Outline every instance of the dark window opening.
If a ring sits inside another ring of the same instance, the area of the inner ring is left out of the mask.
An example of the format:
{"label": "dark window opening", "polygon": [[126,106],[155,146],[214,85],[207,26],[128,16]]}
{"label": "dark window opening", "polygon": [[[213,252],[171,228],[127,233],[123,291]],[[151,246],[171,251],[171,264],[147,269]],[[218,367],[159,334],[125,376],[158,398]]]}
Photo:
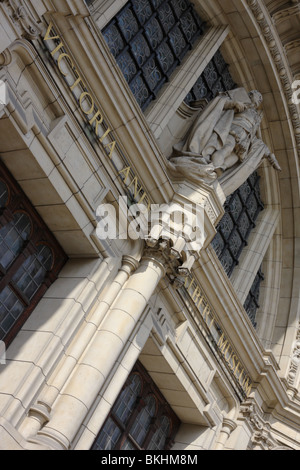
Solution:
{"label": "dark window opening", "polygon": [[237,86],[230,73],[228,64],[226,63],[220,50],[218,50],[201,75],[185,99],[186,104],[190,105],[192,102],[206,99],[208,102],[215,98],[220,93],[235,89]]}
{"label": "dark window opening", "polygon": [[[212,243],[213,248],[216,252],[225,271],[230,278],[235,268],[239,263],[240,257],[244,248],[248,244],[248,240],[252,231],[256,226],[259,215],[264,209],[264,205],[261,198],[260,187],[260,178],[257,172],[254,172],[246,182],[234,193],[228,198],[225,204],[225,214],[217,228],[218,233]],[[259,306],[259,301],[260,285],[264,278],[262,271],[260,270],[251,289],[244,306],[246,311],[255,328],[256,326],[256,313]]]}
{"label": "dark window opening", "polygon": [[54,282],[67,259],[65,254],[53,236],[4,165],[0,164],[0,339],[9,345],[29,316],[50,285]]}
{"label": "dark window opening", "polygon": [[200,36],[204,34],[205,25],[189,0],[131,0],[126,5],[102,31],[104,37],[140,107],[145,110],[171,76],[176,67],[181,64],[188,51],[192,48]]}
{"label": "dark window opening", "polygon": [[137,363],[125,384],[94,444],[91,450],[168,450],[172,447],[174,438],[179,428],[180,422],[146,371],[140,363]]}

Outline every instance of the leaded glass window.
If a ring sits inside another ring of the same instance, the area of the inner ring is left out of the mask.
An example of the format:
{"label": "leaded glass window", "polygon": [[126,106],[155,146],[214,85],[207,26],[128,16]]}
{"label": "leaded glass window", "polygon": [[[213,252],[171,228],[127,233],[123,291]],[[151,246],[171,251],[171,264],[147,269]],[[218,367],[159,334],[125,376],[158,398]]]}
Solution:
{"label": "leaded glass window", "polygon": [[166,450],[170,449],[171,445],[180,424],[178,419],[149,376],[141,364],[137,363],[125,384],[121,393],[112,409],[93,446],[92,450]]}
{"label": "leaded glass window", "polygon": [[154,417],[156,413],[157,403],[155,397],[152,395],[148,395],[145,400],[144,406],[137,416],[133,425],[131,429],[131,434],[134,440],[141,446],[142,446],[146,436],[148,433],[151,422]]}
{"label": "leaded glass window", "polygon": [[237,86],[234,81],[230,73],[229,68],[223,57],[222,53],[219,49],[214,57],[208,64],[203,72],[185,99],[186,104],[191,104],[193,101],[204,100],[210,101],[218,95],[218,93],[234,89]]}
{"label": "leaded glass window", "polygon": [[4,340],[8,346],[47,289],[55,279],[66,261],[66,257],[59,245],[32,206],[20,188],[4,166],[0,163],[0,340]]}
{"label": "leaded glass window", "polygon": [[29,240],[30,234],[32,229],[32,225],[30,220],[28,216],[22,212],[19,212],[14,214],[12,221],[0,228],[0,264],[4,269],[8,268],[21,252],[27,240]]}
{"label": "leaded glass window", "polygon": [[128,384],[122,392],[119,398],[114,406],[114,412],[116,416],[124,425],[127,423],[128,419],[132,412],[136,403],[138,396],[140,396],[142,388],[142,380],[138,374],[132,374],[129,379]]}
{"label": "leaded glass window", "polygon": [[225,214],[217,228],[218,232],[212,244],[228,276],[231,276],[235,268],[238,264],[243,249],[247,244],[251,231],[255,226],[260,212],[264,209],[264,205],[261,199],[260,188],[260,178],[256,171],[250,177],[238,190],[227,199],[225,206]]}
{"label": "leaded glass window", "polygon": [[160,450],[160,449],[164,448],[165,443],[170,432],[171,427],[171,423],[169,418],[166,416],[162,416],[160,419],[158,428],[154,435],[153,436],[149,445],[148,450]]}
{"label": "leaded glass window", "polygon": [[191,3],[187,0],[130,0],[125,6],[102,31],[104,37],[140,107],[144,110],[157,95],[164,83],[168,81],[175,68],[182,63],[187,51],[191,49],[197,40],[204,33],[204,24]]}
{"label": "leaded glass window", "polygon": [[[260,187],[260,177],[256,171],[250,177],[238,190],[227,199],[225,206],[225,214],[217,228],[218,232],[212,243],[212,245],[218,256],[229,278],[238,264],[243,250],[247,243],[252,230],[256,225],[259,214],[265,208],[261,198]],[[255,328],[256,326],[256,313],[259,306],[260,285],[264,278],[261,268],[256,277],[247,299],[245,303],[244,307]]]}

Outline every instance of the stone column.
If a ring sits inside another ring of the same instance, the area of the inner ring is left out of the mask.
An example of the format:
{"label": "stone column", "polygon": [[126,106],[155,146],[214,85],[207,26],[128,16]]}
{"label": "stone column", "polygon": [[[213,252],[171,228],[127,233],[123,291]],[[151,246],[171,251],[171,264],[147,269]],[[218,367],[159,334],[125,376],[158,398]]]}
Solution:
{"label": "stone column", "polygon": [[228,440],[232,432],[237,428],[237,425],[233,420],[225,418],[224,417],[223,426],[216,444],[215,449],[216,450],[221,451],[219,450],[224,450],[226,443]]}
{"label": "stone column", "polygon": [[65,450],[69,448],[74,438],[86,416],[130,337],[160,280],[169,272],[174,276],[178,270],[184,263],[178,251],[174,250],[172,241],[160,240],[154,247],[152,242],[151,247],[146,250],[139,267],[131,276],[109,310],[89,346],[81,357],[69,379],[53,406],[51,419],[37,434],[36,438],[29,441],[41,444],[45,448]]}
{"label": "stone column", "polygon": [[[77,340],[72,343],[67,352],[66,355],[47,382],[47,384],[38,398],[34,405],[30,408],[27,419],[25,419],[20,428],[20,432],[25,439],[29,439],[37,434],[45,424],[49,422],[53,405],[58,397],[60,392],[73,372],[80,358],[93,339],[100,325],[112,304],[117,297],[132,273],[138,266],[136,259],[130,256],[123,256],[122,265],[103,298],[98,300],[98,303],[94,306],[92,314],[78,334]],[[101,268],[107,268],[107,264],[103,264]]]}

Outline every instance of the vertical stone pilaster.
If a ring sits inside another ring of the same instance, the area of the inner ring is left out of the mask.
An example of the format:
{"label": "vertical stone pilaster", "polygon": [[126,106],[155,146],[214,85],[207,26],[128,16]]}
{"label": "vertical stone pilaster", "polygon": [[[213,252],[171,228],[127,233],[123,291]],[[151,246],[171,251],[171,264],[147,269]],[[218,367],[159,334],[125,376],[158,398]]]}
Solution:
{"label": "vertical stone pilaster", "polygon": [[[124,259],[126,268],[121,270],[118,276],[122,276],[122,271],[126,273],[128,279],[123,288],[108,307],[106,314],[89,345],[79,359],[67,382],[54,403],[50,419],[47,423],[30,442],[41,445],[50,449],[68,450],[82,423],[123,350],[161,279],[163,279],[168,272],[180,276],[178,268],[185,265],[182,252],[173,248],[173,243],[166,240],[158,240],[154,247],[152,240],[151,246],[146,248],[141,262],[138,267],[131,263],[129,270],[128,259]],[[111,301],[113,296],[111,292],[109,296]]]}

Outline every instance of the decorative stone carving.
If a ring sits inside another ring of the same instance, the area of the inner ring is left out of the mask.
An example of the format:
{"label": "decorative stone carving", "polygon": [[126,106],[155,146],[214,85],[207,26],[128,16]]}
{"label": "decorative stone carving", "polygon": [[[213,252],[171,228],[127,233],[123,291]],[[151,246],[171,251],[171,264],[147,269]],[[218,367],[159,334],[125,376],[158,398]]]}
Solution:
{"label": "decorative stone carving", "polygon": [[6,10],[14,25],[19,34],[19,35],[31,40],[36,39],[41,33],[39,26],[33,17],[30,11],[23,0],[2,0]]}
{"label": "decorative stone carving", "polygon": [[283,21],[291,19],[292,17],[296,15],[300,15],[300,4],[296,4],[296,5],[290,7],[281,9],[275,13],[273,15],[273,21],[278,24],[282,22]]}
{"label": "decorative stone carving", "polygon": [[146,240],[146,247],[144,255],[144,258],[154,258],[160,262],[164,266],[166,275],[176,288],[183,287],[186,278],[190,273],[192,267],[195,261],[195,257],[187,253],[185,240],[181,239],[177,239],[175,243],[171,238],[167,239],[159,238],[160,239],[150,238]]}
{"label": "decorative stone carving", "polygon": [[271,430],[271,425],[265,421],[262,416],[262,412],[259,411],[258,407],[253,400],[248,400],[241,405],[240,412],[242,418],[248,421],[252,428],[253,432],[251,441],[254,448],[258,447],[264,450],[273,450],[279,447],[281,445],[272,437]]}
{"label": "decorative stone carving", "polygon": [[293,350],[291,363],[287,379],[289,386],[293,387],[297,386],[297,381],[298,373],[300,365],[300,324],[299,322],[299,326],[296,339]]}
{"label": "decorative stone carving", "polygon": [[177,171],[189,179],[196,181],[212,182],[228,170],[239,165],[245,165],[251,159],[251,168],[259,166],[263,158],[268,158],[275,170],[281,170],[275,156],[261,139],[256,137],[262,120],[262,114],[259,108],[262,103],[262,95],[257,91],[252,91],[248,95],[244,88],[221,94],[213,100],[199,116],[196,120],[185,143],[176,147],[170,161]]}

